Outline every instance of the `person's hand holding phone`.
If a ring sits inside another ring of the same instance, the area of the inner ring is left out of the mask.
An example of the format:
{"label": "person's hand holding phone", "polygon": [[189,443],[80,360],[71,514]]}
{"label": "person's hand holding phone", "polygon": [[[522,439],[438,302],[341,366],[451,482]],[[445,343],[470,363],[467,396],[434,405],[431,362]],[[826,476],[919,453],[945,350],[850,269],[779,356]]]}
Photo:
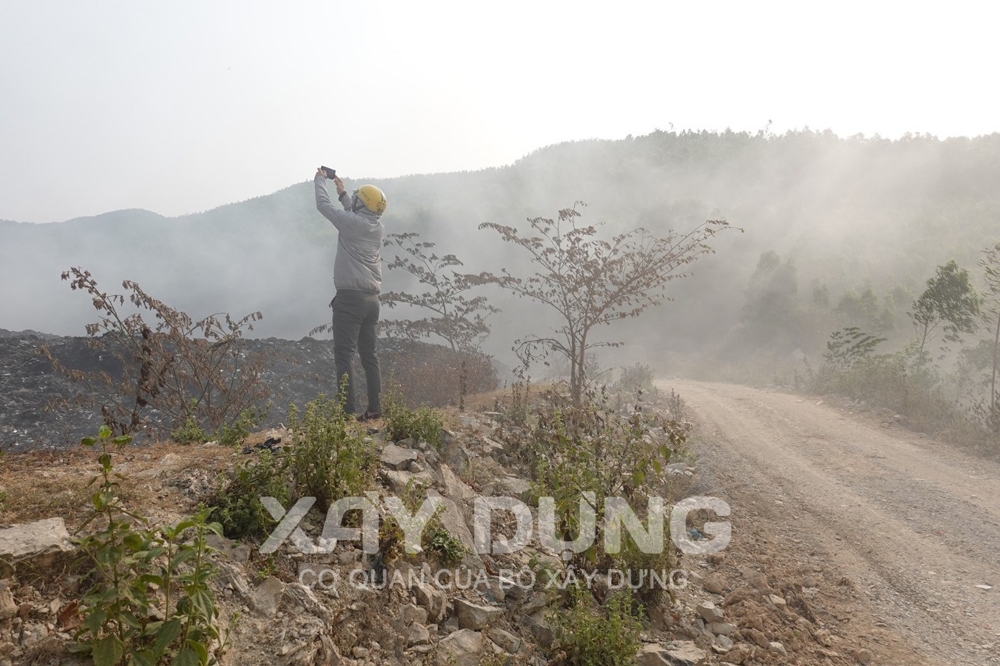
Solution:
{"label": "person's hand holding phone", "polygon": [[333,181],[336,187],[336,190],[339,196],[345,193],[346,189],[342,181],[336,174],[333,178]]}

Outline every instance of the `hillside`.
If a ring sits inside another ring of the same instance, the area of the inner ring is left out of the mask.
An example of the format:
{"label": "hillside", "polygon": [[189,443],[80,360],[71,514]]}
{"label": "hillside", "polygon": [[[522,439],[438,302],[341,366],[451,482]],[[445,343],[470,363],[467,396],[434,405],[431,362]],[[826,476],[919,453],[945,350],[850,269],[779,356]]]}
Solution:
{"label": "hillside", "polygon": [[[388,230],[418,232],[444,252],[455,252],[471,272],[516,265],[519,258],[477,225],[488,220],[516,226],[529,216],[549,216],[578,200],[586,202],[584,222],[607,222],[608,232],[643,226],[662,232],[669,228],[686,229],[707,218],[723,218],[746,231],[717,240],[717,254],[692,267],[697,279],[679,282],[672,291],[675,301],[630,329],[631,355],[683,352],[724,341],[740,321],[748,284],[761,254],[770,250],[795,265],[797,297],[806,303],[815,289],[825,289],[832,307],[845,293],[870,287],[880,299],[895,288],[914,294],[938,265],[950,259],[972,267],[984,245],[995,240],[1000,207],[995,185],[1000,179],[1000,135],[942,140],[928,136],[908,136],[896,141],[805,131],[781,135],[734,133],[663,132],[617,141],[582,141],[545,147],[509,166],[473,172],[410,176],[373,182],[389,193]],[[335,232],[314,210],[311,183],[303,182],[261,197],[188,216],[167,219],[147,211],[121,211],[49,225],[1,224],[0,235],[0,327],[77,335],[91,318],[89,303],[59,282],[60,272],[73,265],[86,267],[110,290],[127,277],[167,303],[196,315],[225,311],[240,315],[260,309],[265,317],[255,334],[297,339],[328,317]],[[487,350],[504,354],[525,318],[526,303],[493,297],[506,312],[490,320],[495,329]],[[400,288],[400,276],[388,273],[385,288]],[[816,341],[791,341],[789,351]]]}

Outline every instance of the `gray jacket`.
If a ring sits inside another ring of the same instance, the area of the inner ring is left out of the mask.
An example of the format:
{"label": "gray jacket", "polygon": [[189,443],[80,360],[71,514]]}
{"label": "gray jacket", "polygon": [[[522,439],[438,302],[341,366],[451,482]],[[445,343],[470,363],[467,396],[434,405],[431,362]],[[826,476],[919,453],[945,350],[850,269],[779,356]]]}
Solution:
{"label": "gray jacket", "polygon": [[334,267],[334,283],[337,290],[356,290],[379,293],[381,285],[381,258],[380,253],[385,233],[380,217],[361,205],[358,211],[351,211],[352,196],[345,192],[339,199],[345,210],[337,210],[332,206],[327,190],[325,178],[320,175],[314,179],[317,209],[338,229],[338,243]]}

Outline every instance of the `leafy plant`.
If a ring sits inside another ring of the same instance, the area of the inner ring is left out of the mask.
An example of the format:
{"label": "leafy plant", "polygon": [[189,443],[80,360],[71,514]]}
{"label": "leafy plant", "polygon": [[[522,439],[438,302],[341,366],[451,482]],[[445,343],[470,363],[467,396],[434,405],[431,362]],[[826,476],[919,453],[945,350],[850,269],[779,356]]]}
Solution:
{"label": "leafy plant", "polygon": [[556,643],[550,649],[553,655],[559,655],[557,662],[581,666],[626,666],[634,663],[636,653],[640,646],[639,636],[643,624],[633,615],[634,603],[630,593],[624,592],[611,596],[602,607],[597,607],[590,593],[586,589],[571,588],[570,608],[550,614]]}
{"label": "leafy plant", "polygon": [[670,281],[687,276],[679,270],[712,251],[707,242],[730,225],[723,221],[706,221],[684,235],[670,231],[665,237],[655,237],[642,228],[618,235],[608,241],[598,238],[596,225],[577,227],[576,220],[582,215],[574,208],[560,210],[556,219],[538,217],[527,220],[534,235],[524,235],[516,228],[493,223],[482,223],[479,228],[496,231],[503,241],[512,244],[526,252],[535,269],[534,273],[519,277],[503,269],[500,274],[483,273],[469,278],[475,284],[492,284],[538,302],[559,313],[560,325],[551,337],[528,336],[515,342],[514,350],[525,365],[553,354],[569,359],[571,396],[575,405],[580,403],[586,383],[587,352],[595,347],[617,346],[621,343],[594,341],[594,329],[624,319],[637,317],[645,310],[664,301],[664,289]]}
{"label": "leafy plant", "polygon": [[866,333],[855,327],[848,327],[831,334],[830,339],[827,343],[827,353],[823,356],[833,368],[839,371],[849,370],[857,365],[870,359],[875,348],[886,340]]}
{"label": "leafy plant", "polygon": [[373,485],[378,464],[374,443],[360,432],[353,416],[344,412],[342,402],[322,395],[307,403],[301,417],[294,405],[289,410],[289,426],[292,436],[291,468],[295,492],[300,496],[316,496],[318,509],[325,512],[332,502],[342,497],[359,495]]}
{"label": "leafy plant", "polygon": [[96,666],[173,664],[186,665],[216,664],[226,646],[217,625],[219,617],[214,595],[208,585],[215,570],[208,558],[207,533],[222,534],[219,524],[208,522],[209,510],[203,509],[190,518],[170,527],[152,528],[144,518],[126,509],[119,498],[119,476],[113,469],[111,448],[129,443],[129,436],[112,437],[111,427],[104,425],[96,438],[83,439],[84,446],[101,446],[99,461],[102,473],[91,482],[100,482],[92,498],[94,513],[80,528],[97,519],[103,524],[98,530],[80,540],[80,547],[94,563],[94,582],[81,599],[82,626],[75,634],[71,651],[91,656]]}
{"label": "leafy plant", "polygon": [[228,424],[221,425],[215,434],[215,439],[223,446],[237,447],[242,445],[251,432],[259,428],[266,418],[268,409],[260,409],[252,407],[243,410],[235,420]]}
{"label": "leafy plant", "polygon": [[406,406],[402,399],[399,390],[389,381],[382,397],[383,416],[386,420],[386,436],[393,442],[412,437],[415,441],[424,441],[436,448],[441,448],[441,430],[443,426],[443,420],[435,410],[425,407],[413,409]]}
{"label": "leafy plant", "polygon": [[432,519],[424,532],[422,545],[425,550],[437,556],[445,566],[450,566],[460,563],[467,554],[467,550],[460,540],[454,536],[438,522]]}
{"label": "leafy plant", "polygon": [[172,441],[181,444],[199,444],[208,441],[208,437],[195,418],[192,416],[186,419],[183,425],[172,432],[171,437]]}
{"label": "leafy plant", "polygon": [[234,473],[216,493],[210,503],[213,508],[212,516],[221,524],[224,534],[231,539],[243,539],[249,537],[260,537],[270,533],[276,522],[260,502],[260,497],[274,497],[283,505],[287,505],[289,499],[288,480],[289,460],[287,454],[262,451],[256,458],[248,460],[238,465]]}

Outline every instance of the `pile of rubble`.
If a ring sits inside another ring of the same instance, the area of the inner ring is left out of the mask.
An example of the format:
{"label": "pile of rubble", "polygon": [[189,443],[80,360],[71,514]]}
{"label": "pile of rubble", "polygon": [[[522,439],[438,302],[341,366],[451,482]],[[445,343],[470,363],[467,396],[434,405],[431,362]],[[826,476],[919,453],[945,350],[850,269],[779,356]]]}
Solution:
{"label": "pile of rubble", "polygon": [[[441,523],[468,551],[461,563],[445,565],[430,553],[403,555],[386,562],[361,552],[360,543],[340,540],[331,552],[307,553],[289,539],[272,555],[262,555],[258,546],[212,536],[218,573],[213,580],[224,626],[231,626],[226,664],[340,665],[423,664],[463,666],[477,664],[545,664],[567,658],[558,651],[553,621],[555,591],[540,570],[566,571],[562,560],[533,541],[526,550],[498,555],[476,553],[472,528],[473,500],[483,494],[527,499],[532,487],[517,471],[497,432],[496,414],[448,414],[450,426],[439,449],[411,439],[391,442],[374,432],[380,451],[380,493],[399,496],[418,486],[442,499]],[[64,651],[80,621],[77,605],[84,581],[44,558],[77,556],[60,517],[0,530],[0,588],[0,666],[26,663],[76,664]],[[741,587],[723,598],[725,584],[712,573],[725,557],[718,554],[682,562],[692,570],[686,587],[664,597],[663,605],[652,609],[635,662],[641,665],[790,663],[782,642],[752,626],[741,626],[725,609],[746,601],[774,606],[775,612],[794,614],[784,599],[768,588]],[[156,506],[135,507],[161,522],[176,522],[212,492],[212,480],[260,449],[249,447],[247,453],[208,445],[191,449],[199,455],[184,456],[147,446],[119,468],[158,498]],[[324,517],[308,514],[299,527],[307,538],[321,534]],[[690,481],[697,471],[679,463],[663,473]],[[606,575],[593,576],[594,588],[605,593],[612,587]],[[276,430],[259,434],[260,441],[285,439],[286,433]],[[532,582],[508,572],[540,572]],[[66,470],[66,479],[87,479],[78,469]],[[808,613],[795,614],[794,626],[809,622]],[[67,459],[65,465],[81,467],[85,461]],[[494,526],[495,536],[506,529],[500,520]]]}

